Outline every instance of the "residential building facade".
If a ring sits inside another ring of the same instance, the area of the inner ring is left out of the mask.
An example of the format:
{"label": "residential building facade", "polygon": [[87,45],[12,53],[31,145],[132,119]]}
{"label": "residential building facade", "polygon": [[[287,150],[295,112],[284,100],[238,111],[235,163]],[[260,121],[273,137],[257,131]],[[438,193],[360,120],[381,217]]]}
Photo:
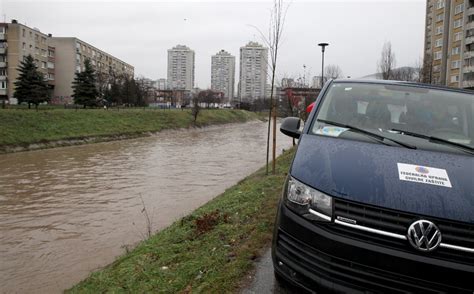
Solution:
{"label": "residential building facade", "polygon": [[166,90],[168,89],[167,80],[163,78],[161,78],[156,81],[156,85],[155,87],[159,90]]}
{"label": "residential building facade", "polygon": [[84,60],[89,59],[97,74],[97,79],[99,84],[103,83],[108,84],[110,76],[134,78],[134,67],[111,55],[75,37],[51,37],[51,44],[55,47],[56,59],[56,85],[54,90],[54,94],[52,98],[52,103],[59,104],[69,104],[73,102],[72,94],[73,94],[72,84],[76,73],[84,70]]}
{"label": "residential building facade", "polygon": [[240,101],[251,102],[257,99],[264,99],[267,92],[266,90],[267,80],[268,58],[268,48],[263,47],[262,45],[256,42],[250,42],[245,46],[240,48],[240,72],[238,93]]}
{"label": "residential building facade", "polygon": [[430,76],[424,80],[430,83],[462,88],[474,88],[474,0],[428,0],[426,10],[425,41],[424,65],[430,69],[424,74]]}
{"label": "residential building facade", "polygon": [[14,83],[19,75],[18,68],[23,60],[29,55],[33,57],[38,68],[48,82],[51,92],[55,90],[55,49],[51,42],[51,35],[44,34],[36,28],[31,28],[25,25],[19,23],[15,20],[12,20],[11,23],[0,23],[0,100],[6,100],[15,105],[17,101],[14,97],[15,86]]}
{"label": "residential building facade", "polygon": [[224,102],[229,103],[233,100],[234,96],[235,72],[235,57],[223,49],[216,54],[211,57],[211,90],[218,92],[222,92],[224,96]]}
{"label": "residential building facade", "polygon": [[192,90],[194,86],[195,72],[195,52],[188,47],[184,45],[178,45],[168,50],[168,61],[167,76],[168,88],[172,90]]}

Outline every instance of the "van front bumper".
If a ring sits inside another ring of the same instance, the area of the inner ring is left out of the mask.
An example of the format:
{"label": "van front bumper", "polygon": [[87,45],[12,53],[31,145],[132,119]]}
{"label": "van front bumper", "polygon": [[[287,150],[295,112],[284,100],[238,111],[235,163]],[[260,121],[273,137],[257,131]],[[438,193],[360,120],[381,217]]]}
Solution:
{"label": "van front bumper", "polygon": [[426,254],[399,250],[351,238],[331,231],[330,226],[338,226],[333,223],[319,223],[311,222],[294,213],[284,205],[280,204],[274,236],[272,250],[273,263],[276,274],[294,284],[312,292],[323,292],[329,290],[336,292],[355,293],[474,293],[474,265],[458,263],[433,258]]}

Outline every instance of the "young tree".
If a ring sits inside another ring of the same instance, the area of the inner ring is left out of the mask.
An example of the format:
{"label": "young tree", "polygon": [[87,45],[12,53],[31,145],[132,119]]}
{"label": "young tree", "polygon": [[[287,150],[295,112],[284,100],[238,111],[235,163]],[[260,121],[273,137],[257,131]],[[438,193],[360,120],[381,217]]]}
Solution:
{"label": "young tree", "polygon": [[199,95],[194,95],[192,99],[193,106],[192,107],[191,113],[193,117],[193,123],[196,124],[199,112],[200,112],[200,107],[199,103],[200,103]]}
{"label": "young tree", "polygon": [[396,60],[394,52],[392,51],[392,47],[391,42],[385,42],[382,50],[381,57],[381,58],[378,63],[378,71],[381,75],[383,80],[388,80],[393,79],[393,69],[395,68],[396,64]]}
{"label": "young tree", "polygon": [[15,87],[14,97],[18,99],[18,103],[28,103],[28,108],[30,108],[33,103],[37,108],[40,103],[46,102],[50,100],[49,94],[48,85],[44,78],[44,75],[40,72],[39,72],[32,56],[28,55],[21,63],[18,70],[19,71],[19,75],[17,79],[14,83]]}
{"label": "young tree", "polygon": [[271,84],[270,101],[271,109],[269,112],[269,116],[267,140],[266,169],[266,173],[268,174],[270,135],[270,129],[271,121],[273,121],[273,137],[272,160],[273,158],[272,167],[272,173],[276,172],[276,114],[276,99],[274,99],[275,79],[278,54],[284,26],[288,5],[284,6],[283,0],[273,0],[273,5],[270,16],[270,22],[268,32],[268,36],[262,33],[262,31],[256,28],[260,34],[263,41],[269,47],[270,59],[269,68],[271,72]]}
{"label": "young tree", "polygon": [[97,97],[100,95],[96,87],[96,75],[94,70],[89,59],[85,59],[84,63],[85,69],[81,72],[76,72],[75,78],[73,82],[73,93],[74,103],[79,105],[83,105],[84,108],[89,107],[95,106],[97,103]]}

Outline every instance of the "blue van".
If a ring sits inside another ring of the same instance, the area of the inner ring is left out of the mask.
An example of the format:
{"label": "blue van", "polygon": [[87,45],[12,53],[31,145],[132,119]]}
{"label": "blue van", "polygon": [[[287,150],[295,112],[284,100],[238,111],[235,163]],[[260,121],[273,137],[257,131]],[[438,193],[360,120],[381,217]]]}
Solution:
{"label": "blue van", "polygon": [[300,140],[283,191],[277,214],[272,247],[272,257],[277,281],[293,284],[311,292],[371,293],[474,293],[474,92],[405,82],[337,80],[327,82],[301,132],[299,118],[286,118],[280,127],[283,133]]}

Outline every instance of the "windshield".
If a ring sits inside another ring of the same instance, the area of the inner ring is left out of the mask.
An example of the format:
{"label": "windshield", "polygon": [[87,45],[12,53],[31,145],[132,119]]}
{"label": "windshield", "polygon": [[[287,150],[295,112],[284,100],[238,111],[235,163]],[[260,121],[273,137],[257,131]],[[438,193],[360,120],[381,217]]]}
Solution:
{"label": "windshield", "polygon": [[400,133],[404,131],[419,134],[423,136],[439,138],[474,148],[474,95],[446,90],[430,89],[412,86],[389,84],[391,85],[362,83],[335,83],[330,86],[329,92],[325,96],[318,112],[316,121],[312,128],[312,134],[338,136],[348,129],[329,127],[328,121],[350,126],[364,130],[391,133]]}

